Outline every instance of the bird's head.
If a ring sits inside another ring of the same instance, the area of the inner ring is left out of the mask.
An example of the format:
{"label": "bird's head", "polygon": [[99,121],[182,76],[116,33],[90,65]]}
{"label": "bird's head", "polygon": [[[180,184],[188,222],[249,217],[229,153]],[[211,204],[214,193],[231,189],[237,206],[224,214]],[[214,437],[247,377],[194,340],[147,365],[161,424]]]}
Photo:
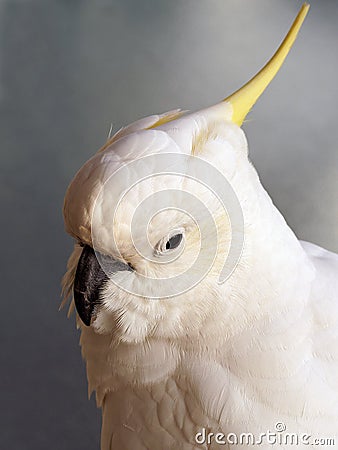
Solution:
{"label": "bird's head", "polygon": [[232,314],[232,303],[226,304],[227,290],[231,290],[230,280],[237,265],[250,251],[250,233],[260,208],[258,197],[262,195],[258,178],[248,159],[246,138],[240,127],[250,109],[278,71],[294,41],[309,7],[304,5],[285,39],[276,53],[263,69],[243,87],[220,103],[196,113],[184,115],[177,111],[140,120],[121,130],[79,170],[67,190],[64,206],[65,228],[77,241],[65,279],[66,291],[73,291],[75,306],[83,325],[92,326],[96,332],[114,334],[122,341],[139,342],[152,335],[166,337],[199,332],[212,313],[216,320],[218,312],[224,318]]}

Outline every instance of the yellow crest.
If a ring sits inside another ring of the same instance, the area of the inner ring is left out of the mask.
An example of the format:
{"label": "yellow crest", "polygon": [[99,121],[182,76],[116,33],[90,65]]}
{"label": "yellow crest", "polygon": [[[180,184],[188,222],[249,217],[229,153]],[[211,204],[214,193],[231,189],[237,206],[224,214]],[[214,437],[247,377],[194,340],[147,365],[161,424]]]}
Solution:
{"label": "yellow crest", "polygon": [[297,35],[308,12],[310,5],[306,3],[304,3],[285,38],[276,52],[264,67],[247,83],[233,94],[225,99],[224,102],[230,103],[232,107],[232,121],[240,126],[254,104],[275,76],[279,70],[296,39]]}

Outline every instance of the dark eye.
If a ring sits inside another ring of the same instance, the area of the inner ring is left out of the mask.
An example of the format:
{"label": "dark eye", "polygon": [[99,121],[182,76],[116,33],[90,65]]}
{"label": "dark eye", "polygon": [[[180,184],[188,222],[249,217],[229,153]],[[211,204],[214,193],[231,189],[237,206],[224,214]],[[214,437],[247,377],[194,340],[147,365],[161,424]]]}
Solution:
{"label": "dark eye", "polygon": [[166,243],[166,250],[174,249],[178,247],[179,246],[181,242],[183,237],[182,232],[171,237]]}
{"label": "dark eye", "polygon": [[172,250],[179,248],[181,244],[184,239],[185,234],[184,233],[184,229],[181,228],[173,230],[165,236],[158,242],[154,248],[155,254],[155,255],[159,256],[167,253],[171,251]]}

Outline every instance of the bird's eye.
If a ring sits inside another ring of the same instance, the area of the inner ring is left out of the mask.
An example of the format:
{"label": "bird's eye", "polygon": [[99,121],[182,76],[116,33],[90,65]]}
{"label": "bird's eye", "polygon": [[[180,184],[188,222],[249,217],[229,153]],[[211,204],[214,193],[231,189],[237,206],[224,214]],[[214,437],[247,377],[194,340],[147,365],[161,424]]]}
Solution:
{"label": "bird's eye", "polygon": [[182,233],[178,233],[170,238],[166,243],[166,250],[174,249],[177,248],[180,244],[183,238],[183,234]]}
{"label": "bird's eye", "polygon": [[179,229],[180,230],[176,230],[163,238],[158,243],[155,248],[155,253],[159,255],[162,254],[166,253],[170,251],[178,248],[182,242],[184,237],[183,230]]}

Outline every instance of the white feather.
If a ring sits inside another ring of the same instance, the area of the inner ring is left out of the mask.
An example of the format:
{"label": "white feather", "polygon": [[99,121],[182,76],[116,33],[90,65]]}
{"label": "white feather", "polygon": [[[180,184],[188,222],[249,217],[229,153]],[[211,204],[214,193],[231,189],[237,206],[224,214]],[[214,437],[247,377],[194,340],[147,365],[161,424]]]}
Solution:
{"label": "white feather", "polygon": [[[211,272],[201,283],[189,292],[172,298],[155,301],[134,296],[116,288],[115,284],[109,282],[102,294],[102,305],[91,327],[82,326],[81,345],[86,363],[90,391],[96,390],[98,404],[103,408],[102,450],[219,448],[216,444],[198,445],[193,438],[202,428],[225,433],[251,432],[257,436],[272,429],[277,422],[284,422],[289,432],[308,433],[315,437],[338,438],[338,256],[308,243],[299,242],[265,192],[252,165],[248,162],[246,141],[242,131],[235,125],[210,119],[201,112],[160,126],[159,130],[129,130],[130,134],[121,137],[89,161],[76,176],[68,191],[65,203],[65,219],[68,232],[82,241],[91,244],[91,213],[98,190],[110,174],[128,161],[143,155],[164,151],[188,153],[193,151],[219,169],[232,185],[243,209],[245,244],[241,260],[231,277],[222,285],[217,284],[216,270]],[[109,220],[109,197],[105,197],[100,217],[102,221],[100,247],[106,253],[111,254],[110,235],[117,232],[126,259],[131,258],[136,271],[131,282],[138,283],[137,269],[159,275],[158,269],[142,260],[133,250],[127,226],[136,203],[145,196],[171,184],[182,188],[182,181],[167,180],[141,184],[125,201],[115,222]],[[205,200],[214,213],[220,230],[227,230],[229,225],[224,214],[219,214],[219,205],[192,184],[183,186]],[[66,294],[70,293],[80,252],[77,246],[70,260],[65,290]],[[152,229],[154,233],[179,218],[164,215]],[[218,268],[228,243],[225,236],[214,267]],[[193,232],[188,243],[192,250],[198,241]],[[259,448],[274,448],[266,443]]]}

